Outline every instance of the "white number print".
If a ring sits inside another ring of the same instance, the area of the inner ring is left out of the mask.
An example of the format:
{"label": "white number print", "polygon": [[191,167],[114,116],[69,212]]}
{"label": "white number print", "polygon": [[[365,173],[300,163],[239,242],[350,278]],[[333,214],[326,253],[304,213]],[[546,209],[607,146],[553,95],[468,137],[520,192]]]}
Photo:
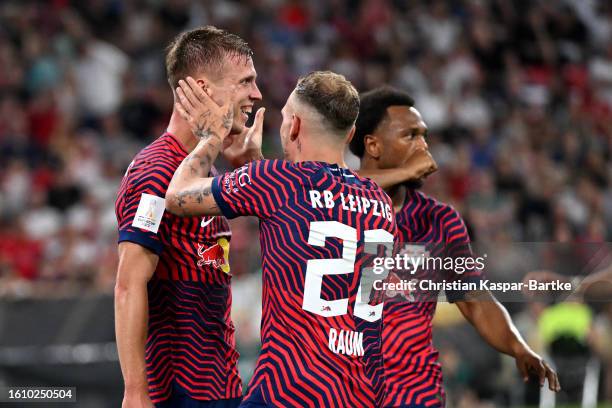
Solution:
{"label": "white number print", "polygon": [[[342,258],[330,259],[312,259],[308,261],[305,276],[304,295],[302,308],[315,314],[327,317],[345,315],[348,311],[348,298],[333,300],[325,300],[321,298],[322,281],[325,275],[334,275],[354,273],[358,238],[356,229],[336,221],[312,221],[310,227],[308,242],[310,245],[324,247],[326,239],[330,237],[341,239],[343,243]],[[354,312],[355,316],[368,321],[373,322],[381,318],[382,314],[383,303],[373,306],[368,304],[372,288],[371,281],[367,286],[367,293],[362,293],[362,287],[365,282],[364,280],[372,268],[364,268],[358,291]],[[364,231],[365,253],[376,254],[377,245],[374,243],[384,243],[387,249],[391,249],[393,245],[393,235],[387,231],[381,229]]]}

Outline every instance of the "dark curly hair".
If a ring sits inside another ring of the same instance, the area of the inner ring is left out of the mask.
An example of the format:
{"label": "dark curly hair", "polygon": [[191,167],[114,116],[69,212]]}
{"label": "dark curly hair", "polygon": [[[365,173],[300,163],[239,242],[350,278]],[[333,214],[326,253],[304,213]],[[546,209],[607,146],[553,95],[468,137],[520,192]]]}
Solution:
{"label": "dark curly hair", "polygon": [[408,93],[389,86],[383,86],[361,94],[360,97],[361,105],[359,114],[355,125],[356,129],[355,134],[349,146],[352,153],[359,157],[363,157],[365,148],[364,141],[365,135],[373,133],[379,125],[387,113],[387,108],[391,106],[414,106],[414,100]]}

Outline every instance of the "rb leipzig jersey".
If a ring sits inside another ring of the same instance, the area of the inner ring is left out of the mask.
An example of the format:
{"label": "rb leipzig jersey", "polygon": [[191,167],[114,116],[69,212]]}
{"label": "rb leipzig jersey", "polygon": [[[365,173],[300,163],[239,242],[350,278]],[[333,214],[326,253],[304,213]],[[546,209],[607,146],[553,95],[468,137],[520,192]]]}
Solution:
{"label": "rb leipzig jersey", "polygon": [[202,401],[236,398],[242,396],[241,383],[237,368],[238,353],[235,346],[234,327],[230,317],[231,299],[228,253],[231,234],[225,217],[204,217],[180,218],[165,211],[165,193],[173,174],[187,154],[183,146],[170,134],[166,133],[141,151],[135,158],[123,178],[116,202],[116,214],[119,226],[119,242],[129,241],[140,245],[160,256],[157,268],[148,286],[149,318],[148,336],[145,350],[150,397],[155,404],[165,400],[174,392]]}
{"label": "rb leipzig jersey", "polygon": [[260,218],[260,239],[262,255],[263,305],[261,333],[262,347],[245,401],[278,407],[373,407],[382,404],[384,377],[380,344],[383,303],[373,304],[369,301],[372,286],[361,283],[368,244],[380,251],[391,252],[396,227],[390,199],[376,184],[336,165],[319,162],[292,163],[279,160],[265,160],[251,163],[233,172],[215,178],[212,185],[213,196],[226,218],[252,214]]}
{"label": "rb leipzig jersey", "polygon": [[[418,291],[414,293],[409,292],[388,294],[384,305],[383,348],[386,382],[385,407],[443,407],[445,399],[442,381],[442,372],[438,357],[438,351],[434,348],[432,340],[432,320],[436,307],[437,291],[428,291],[424,297],[420,297]],[[398,231],[396,246],[399,254],[414,257],[437,257],[442,260],[472,257],[468,232],[462,219],[455,209],[418,191],[408,189],[403,206],[396,216]],[[388,281],[411,280],[421,282],[460,281],[464,282],[477,281],[481,279],[480,271],[473,269],[463,271],[458,275],[455,270],[427,270],[422,268],[417,271],[396,270],[390,273]],[[445,290],[448,301],[461,300],[465,293],[460,291]]]}

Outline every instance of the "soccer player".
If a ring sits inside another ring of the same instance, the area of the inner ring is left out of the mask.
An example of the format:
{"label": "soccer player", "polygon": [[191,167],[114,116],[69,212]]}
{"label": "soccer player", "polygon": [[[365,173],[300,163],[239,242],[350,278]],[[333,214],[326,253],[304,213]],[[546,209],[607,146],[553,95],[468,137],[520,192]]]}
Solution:
{"label": "soccer player", "polygon": [[[386,300],[384,305],[383,346],[386,380],[385,407],[444,407],[444,396],[442,374],[437,352],[432,343],[432,320],[436,305],[436,294],[428,293],[423,301],[419,301],[418,294],[404,292],[402,301]],[[350,143],[350,150],[361,159],[361,175],[368,175],[370,171],[378,172],[382,169],[399,168],[417,154],[428,169],[429,153],[426,141],[427,128],[409,94],[384,86],[361,95],[361,109],[356,124],[355,136]],[[435,200],[419,191],[421,180],[393,185],[386,190],[392,200],[396,213],[399,245],[406,244],[399,252],[408,253],[414,256],[471,256],[470,242],[463,219],[451,206]],[[532,373],[538,377],[541,387],[547,377],[551,390],[560,390],[556,373],[526,344],[517,331],[504,307],[488,293],[463,293],[459,291],[446,291],[447,298],[455,303],[465,317],[488,343],[499,351],[514,357],[525,381]],[[399,276],[391,275],[391,279],[440,279],[439,273],[435,276],[436,271],[420,271],[415,275]],[[461,280],[468,282],[479,278],[478,272],[471,270],[461,274]],[[452,270],[447,280],[459,279]]]}
{"label": "soccer player", "polygon": [[[242,392],[237,366],[238,353],[235,346],[234,327],[230,317],[231,298],[228,253],[231,234],[227,220],[221,216],[180,218],[165,212],[164,196],[173,173],[197,142],[188,124],[174,109],[166,132],[138,154],[128,168],[121,185],[116,202],[116,212],[119,228],[119,262],[115,292],[115,317],[117,346],[125,385],[123,407],[183,407],[235,407],[240,403]],[[255,82],[256,76],[250,47],[240,37],[209,26],[179,34],[167,49],[166,66],[169,83],[174,91],[179,79],[190,74],[201,84],[203,76],[225,86],[234,86],[236,92],[231,129],[224,152],[229,159],[242,163],[261,157],[261,113],[251,129],[245,128],[245,122],[254,102],[262,98]]]}
{"label": "soccer player", "polygon": [[313,72],[301,78],[283,108],[280,134],[285,160],[264,160],[250,163],[230,173],[212,178],[206,176],[221,147],[227,130],[227,97],[221,97],[212,87],[208,88],[220,107],[189,78],[179,84],[180,110],[202,141],[178,168],[167,191],[166,206],[170,212],[185,216],[222,214],[229,218],[251,215],[260,218],[260,240],[262,253],[263,283],[262,348],[244,403],[244,407],[373,407],[382,404],[383,382],[380,343],[382,303],[370,302],[371,285],[360,284],[368,252],[384,252],[392,249],[395,226],[390,200],[380,187],[346,168],[343,151],[352,136],[359,107],[359,97],[353,86],[343,76],[329,72]]}

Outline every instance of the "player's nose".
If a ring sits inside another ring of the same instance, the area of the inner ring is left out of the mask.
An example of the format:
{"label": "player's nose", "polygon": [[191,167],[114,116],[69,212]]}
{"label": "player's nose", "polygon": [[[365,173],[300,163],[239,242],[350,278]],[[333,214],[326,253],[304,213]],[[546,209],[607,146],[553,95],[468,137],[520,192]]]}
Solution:
{"label": "player's nose", "polygon": [[426,149],[428,149],[428,145],[423,136],[418,136],[416,140],[414,141],[416,142],[418,147]]}
{"label": "player's nose", "polygon": [[251,92],[249,96],[251,100],[262,100],[262,95],[256,83],[254,81]]}

